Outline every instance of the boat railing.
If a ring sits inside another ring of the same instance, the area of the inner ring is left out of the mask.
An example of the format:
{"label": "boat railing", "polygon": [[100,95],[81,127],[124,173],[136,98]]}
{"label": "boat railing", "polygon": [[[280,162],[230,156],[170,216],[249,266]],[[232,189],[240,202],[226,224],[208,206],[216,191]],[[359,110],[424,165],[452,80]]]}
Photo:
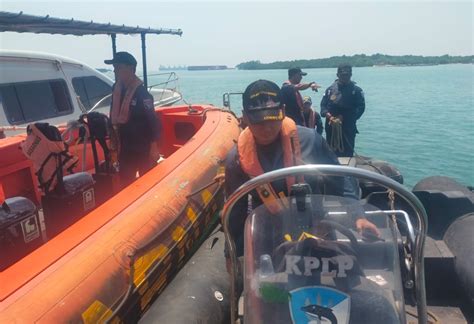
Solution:
{"label": "boat railing", "polygon": [[[147,87],[150,92],[153,88],[157,88],[169,90],[180,93],[179,88],[179,79],[178,75],[174,72],[167,72],[165,73],[160,73],[148,74],[148,78],[153,77],[157,77],[165,79],[166,77],[166,80],[158,83],[153,84]],[[165,92],[163,91],[161,94],[160,102]]]}
{"label": "boat railing", "polygon": [[159,96],[156,97],[155,100],[160,102],[165,99],[167,94],[171,91],[179,94],[179,98],[181,99],[181,93],[179,90],[179,79],[178,75],[174,72],[167,72],[163,73],[148,74],[148,77],[156,77],[166,79],[166,80],[161,82],[155,83],[149,86],[148,87],[148,91],[152,91],[154,87],[162,90]]}
{"label": "boat railing", "polygon": [[223,94],[223,106],[231,110],[231,100],[230,102],[231,96],[242,96],[243,93],[241,92],[228,92]]}

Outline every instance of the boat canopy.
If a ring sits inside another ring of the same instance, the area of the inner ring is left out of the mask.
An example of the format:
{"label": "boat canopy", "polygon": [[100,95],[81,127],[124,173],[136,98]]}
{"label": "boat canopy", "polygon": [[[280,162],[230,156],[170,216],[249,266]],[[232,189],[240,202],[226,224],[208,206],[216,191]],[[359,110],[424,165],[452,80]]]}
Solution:
{"label": "boat canopy", "polygon": [[93,21],[81,21],[72,19],[55,18],[48,15],[44,16],[37,16],[24,14],[23,12],[15,13],[0,11],[0,31],[39,33],[57,34],[83,36],[84,35],[97,35],[128,34],[161,34],[182,35],[182,29],[167,29],[161,28],[157,29],[121,25],[114,25],[110,23],[97,23]]}
{"label": "boat canopy", "polygon": [[24,14],[23,12],[15,13],[0,11],[0,32],[7,32],[57,34],[81,36],[88,35],[110,35],[112,39],[112,50],[114,55],[116,52],[116,34],[133,35],[140,34],[142,42],[142,53],[144,82],[147,87],[146,51],[145,40],[145,34],[158,34],[182,35],[182,29],[167,29],[161,28],[157,29],[121,25],[114,25],[110,23],[99,23],[92,21],[84,21],[69,19],[50,17],[49,15],[43,16],[39,16]]}

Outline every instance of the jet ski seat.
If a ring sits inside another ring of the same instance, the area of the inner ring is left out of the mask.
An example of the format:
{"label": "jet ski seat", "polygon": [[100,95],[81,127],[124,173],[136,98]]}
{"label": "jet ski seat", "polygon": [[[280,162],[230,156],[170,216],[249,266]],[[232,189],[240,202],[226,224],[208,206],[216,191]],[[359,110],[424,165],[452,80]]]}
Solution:
{"label": "jet ski seat", "polygon": [[43,243],[43,237],[39,218],[37,208],[31,200],[23,197],[14,197],[6,199],[0,207],[0,244],[1,248],[0,267],[0,272],[39,246]]}

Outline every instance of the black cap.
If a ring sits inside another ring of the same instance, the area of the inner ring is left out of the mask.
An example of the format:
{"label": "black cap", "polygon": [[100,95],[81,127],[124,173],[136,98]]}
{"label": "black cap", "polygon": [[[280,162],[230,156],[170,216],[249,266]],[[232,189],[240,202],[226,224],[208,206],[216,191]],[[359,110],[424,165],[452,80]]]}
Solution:
{"label": "black cap", "polygon": [[106,64],[123,64],[137,67],[137,62],[135,58],[130,53],[126,52],[116,52],[113,59],[108,60],[104,60],[105,65]]}
{"label": "black cap", "polygon": [[245,112],[251,124],[260,123],[266,121],[277,121],[285,119],[281,100],[280,88],[273,82],[266,80],[259,80],[250,84],[246,89],[242,96],[244,112]]}
{"label": "black cap", "polygon": [[303,75],[301,76],[305,76],[308,74],[304,72],[301,72],[303,71],[299,68],[292,68],[288,69],[288,77],[290,78],[295,75],[298,74]]}
{"label": "black cap", "polygon": [[352,74],[352,66],[349,64],[341,64],[338,66],[337,73],[340,74]]}

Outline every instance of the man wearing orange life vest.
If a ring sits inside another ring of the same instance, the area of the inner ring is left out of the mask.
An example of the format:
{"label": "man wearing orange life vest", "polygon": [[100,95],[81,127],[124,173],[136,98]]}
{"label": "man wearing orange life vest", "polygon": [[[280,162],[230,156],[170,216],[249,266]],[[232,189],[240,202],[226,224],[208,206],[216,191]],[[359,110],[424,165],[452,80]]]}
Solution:
{"label": "man wearing orange life vest", "polygon": [[137,62],[133,56],[127,52],[116,52],[112,60],[105,60],[104,63],[109,64],[113,64],[116,81],[113,88],[112,100],[110,114],[110,118],[114,128],[118,130],[119,143],[118,147],[119,151],[118,159],[119,163],[121,185],[124,186],[135,180],[137,171],[142,175],[154,166],[159,158],[156,139],[158,141],[160,128],[158,119],[155,113],[152,96],[143,85],[143,83],[135,74]]}
{"label": "man wearing orange life vest", "polygon": [[[284,115],[284,106],[281,102],[280,88],[273,82],[265,80],[259,80],[250,84],[246,89],[243,95],[243,119],[248,126],[240,135],[236,147],[229,152],[226,161],[225,178],[226,192],[228,196],[246,181],[265,172],[306,163],[319,164],[339,164],[336,156],[330,149],[324,139],[313,129],[295,125],[294,121]],[[229,224],[236,241],[237,256],[243,255],[243,231],[249,205],[248,199],[240,199],[233,208],[232,213],[237,213],[238,217],[231,217],[237,222]],[[350,197],[358,200],[358,190],[350,179],[335,177],[328,177],[325,181],[326,194]],[[266,187],[272,195],[288,195],[289,188],[296,179],[289,179],[277,181]],[[269,193],[257,190],[252,196],[252,208],[264,203],[269,210],[276,208],[266,197]],[[374,224],[362,217],[356,220],[356,228],[360,231],[367,230],[378,236],[379,232]],[[317,193],[320,184],[310,183],[313,188],[313,192]]]}

